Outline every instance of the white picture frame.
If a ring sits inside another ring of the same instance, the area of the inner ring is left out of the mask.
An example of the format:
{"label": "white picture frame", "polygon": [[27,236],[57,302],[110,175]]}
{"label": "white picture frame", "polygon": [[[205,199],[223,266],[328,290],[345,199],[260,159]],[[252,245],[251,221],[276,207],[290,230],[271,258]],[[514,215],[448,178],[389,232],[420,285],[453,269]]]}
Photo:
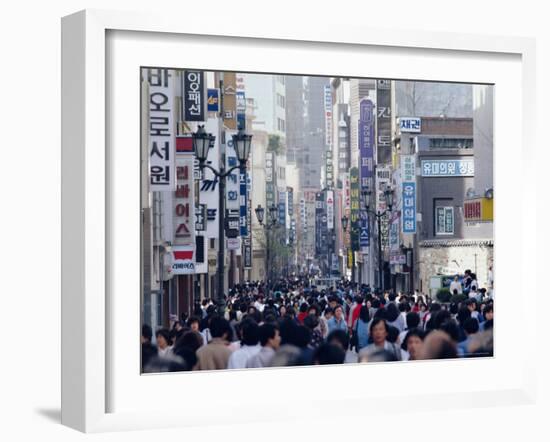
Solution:
{"label": "white picture frame", "polygon": [[[469,57],[483,67],[477,72],[456,72],[455,77],[433,78],[443,80],[492,82],[493,74],[484,74],[492,56],[514,66],[509,86],[518,87],[499,96],[500,83],[496,83],[495,141],[500,143],[495,155],[497,163],[509,161],[498,153],[502,144],[504,152],[513,141],[522,157],[535,156],[535,108],[529,105],[535,102],[535,45],[533,39],[375,29],[369,27],[335,26],[329,30],[310,26],[281,28],[274,24],[259,22],[240,30],[229,21],[186,21],[167,15],[87,10],[62,18],[62,409],[62,424],[86,432],[206,425],[213,420],[219,423],[281,420],[295,417],[299,407],[302,418],[327,413],[327,404],[312,397],[309,402],[293,401],[286,407],[280,399],[248,404],[242,398],[220,403],[220,407],[239,406],[244,412],[237,416],[202,407],[166,407],[169,411],[156,408],[149,393],[131,398],[131,390],[117,393],[121,403],[143,400],[143,405],[135,408],[113,406],[109,397],[125,380],[113,365],[115,357],[110,341],[117,325],[111,266],[124,252],[111,244],[118,242],[113,202],[117,197],[113,192],[112,171],[120,164],[109,149],[110,143],[117,143],[117,134],[108,131],[106,122],[117,116],[108,106],[111,83],[116,75],[107,68],[122,52],[109,44],[109,37],[138,38],[144,46],[148,39],[157,44],[163,39],[174,45],[188,39],[213,51],[227,39],[232,44],[282,52],[291,47],[311,49],[321,54],[328,51],[352,54],[356,51],[370,51],[388,59],[406,55],[408,51],[421,57]],[[130,371],[126,376],[143,384],[144,391],[165,390],[169,380],[176,392],[181,391],[176,385],[194,384],[188,388],[202,388],[206,385],[215,390],[246,377],[255,386],[269,379],[291,384],[304,373],[318,372],[342,382],[345,395],[330,401],[346,400],[348,417],[407,408],[414,401],[417,410],[433,410],[445,402],[446,408],[534,403],[536,396],[535,322],[533,318],[522,326],[526,344],[517,350],[518,364],[507,358],[509,348],[515,341],[506,332],[512,326],[505,288],[497,286],[503,303],[498,305],[496,331],[496,357],[489,361],[428,361],[406,366],[399,364],[340,367],[320,367],[146,376]],[[413,376],[436,376],[442,370],[469,370],[465,363],[472,364],[473,370],[510,370],[494,374],[495,381],[483,386],[457,382],[454,389],[425,389],[422,394],[412,388],[399,391],[391,387],[382,392],[358,386],[354,391],[345,390],[347,383],[369,370],[373,374],[386,373],[393,378],[405,370]],[[524,227],[536,209],[536,192],[523,180],[514,188],[508,188],[497,168],[495,174],[497,194],[495,201],[496,241],[505,240],[508,197],[527,210],[516,210]],[[526,275],[529,257],[535,255],[535,232],[523,227],[514,243],[502,247],[496,242],[496,255],[495,278],[507,274],[510,253],[521,258],[522,274]],[[269,64],[268,57],[248,61],[225,59],[216,61],[188,60],[195,68],[236,70],[255,69],[263,72]],[[414,64],[415,57],[411,56],[411,65],[399,72],[413,72],[411,76],[383,75],[383,67],[376,72],[347,71],[350,75],[424,79],[420,67]],[[521,115],[520,123],[500,111],[505,96],[520,106],[513,111]],[[322,66],[305,71],[297,59],[293,68],[288,65],[279,72],[315,74]],[[535,293],[535,281],[523,278],[521,284],[526,293]],[[530,176],[526,162],[514,161],[524,177]],[[187,67],[167,64],[159,49],[158,62],[168,67]],[[508,125],[510,139],[502,138],[501,127]],[[139,133],[131,133],[130,140],[139,139]],[[131,328],[137,343],[139,330]],[[499,359],[506,362],[508,368],[498,366]],[[136,302],[139,306],[139,294],[132,292]],[[377,401],[361,401],[369,395]],[[516,127],[509,127],[510,121],[516,121]],[[336,67],[330,74],[341,74]]]}

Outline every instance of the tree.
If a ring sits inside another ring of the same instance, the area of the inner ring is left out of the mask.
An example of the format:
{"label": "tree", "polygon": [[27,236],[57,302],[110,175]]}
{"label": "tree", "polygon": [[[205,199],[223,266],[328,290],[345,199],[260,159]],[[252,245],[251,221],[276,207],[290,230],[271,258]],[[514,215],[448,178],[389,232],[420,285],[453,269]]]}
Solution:
{"label": "tree", "polygon": [[277,155],[278,155],[284,152],[282,141],[281,143],[281,138],[279,135],[271,134],[268,137],[268,144],[267,151],[269,152],[273,152]]}

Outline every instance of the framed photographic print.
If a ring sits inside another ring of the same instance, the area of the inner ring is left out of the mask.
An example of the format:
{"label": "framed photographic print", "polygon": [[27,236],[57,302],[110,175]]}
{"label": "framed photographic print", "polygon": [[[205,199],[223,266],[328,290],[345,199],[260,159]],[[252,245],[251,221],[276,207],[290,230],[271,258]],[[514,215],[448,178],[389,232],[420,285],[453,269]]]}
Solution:
{"label": "framed photographic print", "polygon": [[[62,423],[85,432],[275,420],[319,416],[345,400],[347,415],[415,409],[527,403],[534,401],[534,323],[526,321],[523,339],[515,330],[527,313],[515,309],[535,283],[527,280],[525,293],[500,283],[527,261],[535,232],[517,228],[518,206],[534,207],[534,196],[525,183],[508,179],[510,168],[529,174],[521,160],[532,148],[534,53],[532,40],[336,27],[328,34],[312,26],[284,32],[269,26],[237,34],[229,23],[183,24],[168,17],[86,10],[63,19],[63,68]],[[222,394],[212,407],[212,394],[242,383],[261,390],[254,400]],[[311,387],[306,395],[288,395],[308,385],[327,385],[328,380],[339,385],[337,391]],[[395,386],[375,380],[403,376],[416,381]],[[226,408],[239,407],[238,417],[225,413]]]}

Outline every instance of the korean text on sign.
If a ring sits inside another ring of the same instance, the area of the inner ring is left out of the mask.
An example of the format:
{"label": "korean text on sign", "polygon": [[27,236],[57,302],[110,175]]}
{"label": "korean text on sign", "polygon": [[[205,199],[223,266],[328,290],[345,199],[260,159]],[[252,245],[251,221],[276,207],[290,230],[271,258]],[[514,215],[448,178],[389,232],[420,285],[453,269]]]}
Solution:
{"label": "korean text on sign", "polygon": [[149,84],[149,123],[148,127],[149,145],[149,171],[151,191],[174,191],[174,174],[175,136],[174,97],[174,87],[172,73],[165,69],[148,69],[147,74],[147,80]]}

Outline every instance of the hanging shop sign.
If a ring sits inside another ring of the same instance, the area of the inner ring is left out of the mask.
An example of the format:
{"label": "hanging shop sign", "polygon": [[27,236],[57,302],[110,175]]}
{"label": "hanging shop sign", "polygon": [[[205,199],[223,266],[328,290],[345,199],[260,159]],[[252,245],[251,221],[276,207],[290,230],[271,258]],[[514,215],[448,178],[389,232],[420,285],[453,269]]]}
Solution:
{"label": "hanging shop sign", "polygon": [[149,145],[149,165],[150,191],[173,191],[175,184],[175,157],[175,138],[174,79],[174,72],[166,69],[147,69],[147,76],[149,87],[149,123],[148,127]]}

